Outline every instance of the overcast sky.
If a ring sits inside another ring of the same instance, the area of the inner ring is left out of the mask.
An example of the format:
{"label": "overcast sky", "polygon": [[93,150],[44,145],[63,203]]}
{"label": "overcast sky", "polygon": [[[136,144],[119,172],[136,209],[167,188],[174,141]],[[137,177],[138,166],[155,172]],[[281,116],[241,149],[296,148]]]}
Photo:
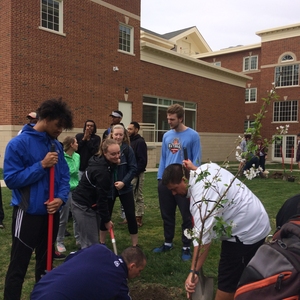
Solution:
{"label": "overcast sky", "polygon": [[277,27],[300,23],[300,0],[254,0],[250,1],[242,0],[210,0],[206,1],[202,0],[141,0],[141,26],[157,33],[162,34],[194,26],[196,26],[201,34],[213,51],[215,51],[232,46],[260,43],[260,39],[255,32],[272,28]]}

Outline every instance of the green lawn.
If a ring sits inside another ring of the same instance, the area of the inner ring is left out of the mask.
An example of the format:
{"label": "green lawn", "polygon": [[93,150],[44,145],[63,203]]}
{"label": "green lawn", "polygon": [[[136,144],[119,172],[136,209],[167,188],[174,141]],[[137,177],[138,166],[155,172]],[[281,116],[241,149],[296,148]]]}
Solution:
{"label": "green lawn", "polygon": [[[144,219],[144,225],[139,231],[139,243],[147,256],[148,260],[148,265],[139,278],[131,281],[130,285],[156,283],[170,288],[170,293],[174,294],[174,299],[185,299],[184,282],[190,268],[190,262],[182,262],[180,258],[181,250],[181,242],[180,231],[181,225],[179,212],[177,215],[176,236],[174,242],[174,249],[168,253],[158,254],[154,254],[151,250],[155,247],[160,246],[163,242],[163,237],[162,222],[158,205],[156,173],[146,173],[144,192],[146,208]],[[299,192],[299,181],[300,173],[294,172],[297,177],[294,183],[277,179],[270,178],[266,179],[257,178],[245,182],[250,188],[261,200],[265,206],[270,218],[273,229],[275,225],[275,217],[277,212],[285,200]],[[6,214],[4,222],[6,226],[5,230],[0,230],[1,242],[0,269],[0,300],[2,297],[4,280],[9,260],[10,247],[11,243],[10,227],[12,210],[9,205],[11,191],[6,188],[2,188],[5,214]],[[117,224],[121,221],[119,210],[119,201],[116,201],[116,205],[113,216],[113,220],[115,223],[115,236],[119,254],[124,249],[130,245],[130,238],[126,226]],[[216,281],[220,242],[214,242],[207,260],[204,267],[204,272],[208,275],[214,277]],[[29,295],[34,283],[34,256],[31,261],[23,287],[22,299],[29,299]],[[67,237],[65,242],[68,253],[76,249],[74,237]],[[72,223],[68,222],[68,230],[72,233]],[[106,243],[112,249],[109,238]],[[230,171],[236,171],[237,167],[232,167]],[[55,262],[56,266],[62,262]]]}

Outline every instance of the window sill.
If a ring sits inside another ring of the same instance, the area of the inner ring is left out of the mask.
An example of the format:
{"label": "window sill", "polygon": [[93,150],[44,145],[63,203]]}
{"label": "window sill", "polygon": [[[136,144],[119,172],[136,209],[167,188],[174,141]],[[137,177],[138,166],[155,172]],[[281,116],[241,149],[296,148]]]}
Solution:
{"label": "window sill", "polygon": [[125,51],[118,49],[118,52],[129,55],[134,56],[135,56],[135,54],[130,52]]}
{"label": "window sill", "polygon": [[58,31],[48,29],[44,27],[39,26],[38,29],[51,33],[52,33],[62,36],[66,36],[66,34],[65,33],[57,32]]}

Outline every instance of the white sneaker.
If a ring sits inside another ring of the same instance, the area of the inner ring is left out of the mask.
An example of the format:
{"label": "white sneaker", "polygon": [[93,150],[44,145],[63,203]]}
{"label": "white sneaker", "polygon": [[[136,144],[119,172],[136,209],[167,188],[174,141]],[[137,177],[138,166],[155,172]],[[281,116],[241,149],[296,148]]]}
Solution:
{"label": "white sneaker", "polygon": [[57,243],[57,251],[61,253],[66,252],[66,249],[63,243]]}

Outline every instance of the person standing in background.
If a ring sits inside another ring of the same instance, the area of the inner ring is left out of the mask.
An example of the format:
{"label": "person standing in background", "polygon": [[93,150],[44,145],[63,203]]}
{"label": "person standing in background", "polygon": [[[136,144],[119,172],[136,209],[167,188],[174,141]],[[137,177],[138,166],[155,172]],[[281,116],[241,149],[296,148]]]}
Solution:
{"label": "person standing in background", "polygon": [[104,140],[108,137],[109,137],[113,126],[119,124],[121,124],[124,128],[124,125],[121,121],[123,117],[123,113],[122,112],[118,110],[114,110],[110,115],[110,116],[112,119],[111,125],[110,126],[103,134],[103,140]]}
{"label": "person standing in background", "polygon": [[[63,142],[64,156],[69,168],[70,179],[69,183],[70,185],[70,189],[67,203],[61,208],[60,213],[60,220],[58,233],[56,242],[57,250],[61,253],[65,252],[66,250],[64,243],[65,234],[66,226],[68,221],[71,204],[72,198],[72,194],[73,190],[77,187],[79,180],[78,172],[79,172],[80,159],[80,155],[75,152],[78,148],[78,144],[75,137],[67,136]],[[74,225],[74,231],[75,239],[78,234],[75,228],[75,223]],[[79,238],[77,237],[76,243],[79,247]]]}
{"label": "person standing in background", "polygon": [[163,135],[160,163],[157,177],[158,181],[158,191],[161,216],[163,221],[164,235],[165,240],[163,245],[153,249],[154,254],[168,251],[173,248],[173,240],[175,232],[175,222],[176,208],[178,205],[182,218],[182,246],[181,259],[184,261],[191,260],[191,255],[190,248],[191,240],[186,237],[183,232],[186,229],[190,229],[193,227],[192,222],[192,218],[189,207],[189,202],[184,196],[178,195],[173,195],[171,191],[161,183],[162,176],[165,168],[171,164],[178,163],[182,164],[184,157],[184,148],[186,148],[188,157],[195,165],[199,166],[201,162],[201,146],[199,134],[194,130],[184,125],[184,108],[178,104],[174,104],[167,109],[167,120],[170,127],[170,130]]}
{"label": "person standing in background", "polygon": [[147,162],[148,158],[147,153],[147,145],[143,137],[139,134],[140,126],[138,122],[133,121],[129,124],[127,129],[130,140],[130,145],[134,152],[137,164],[137,171],[135,176],[132,181],[135,203],[135,207],[137,224],[140,228],[143,225],[142,220],[144,213],[144,208],[145,210],[144,203],[143,191],[144,177],[144,173],[146,170]]}
{"label": "person standing in background", "polygon": [[80,156],[80,160],[79,175],[80,179],[87,166],[88,166],[88,162],[91,157],[97,153],[98,153],[101,141],[101,138],[97,135],[96,134],[97,130],[95,122],[92,120],[87,120],[85,123],[83,130],[83,133],[79,133],[76,135],[76,139],[78,144],[78,148],[77,152]]}

